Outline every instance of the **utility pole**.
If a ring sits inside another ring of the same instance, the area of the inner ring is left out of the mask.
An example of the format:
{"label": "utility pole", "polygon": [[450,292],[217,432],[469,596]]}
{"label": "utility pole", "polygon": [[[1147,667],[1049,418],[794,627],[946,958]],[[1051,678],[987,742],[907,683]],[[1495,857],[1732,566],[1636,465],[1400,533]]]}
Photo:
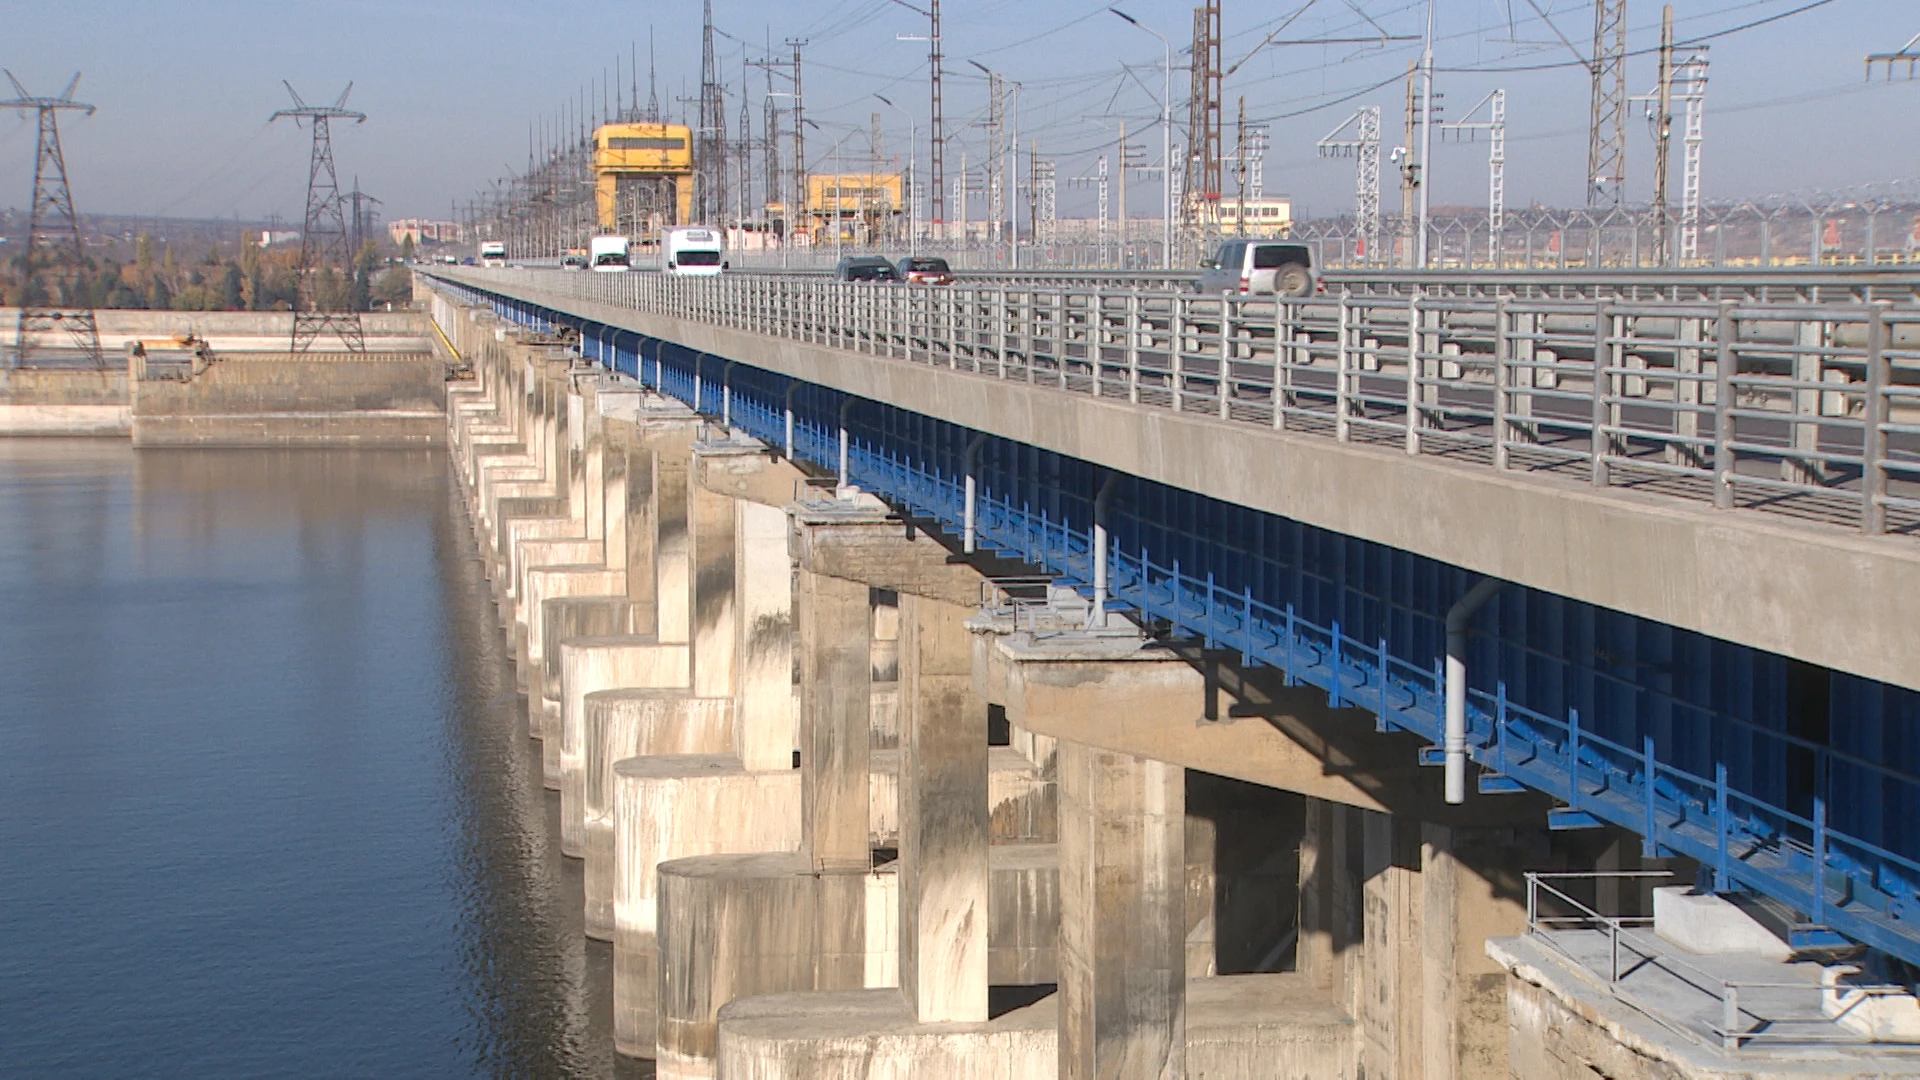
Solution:
{"label": "utility pole", "polygon": [[95,368],[105,368],[94,312],[89,303],[60,304],[57,295],[85,297],[85,260],[57,127],[57,113],[63,110],[82,110],[91,117],[95,107],[73,100],[80,76],[77,71],[59,97],[34,97],[8,71],[6,75],[17,96],[0,107],[36,111],[38,123],[35,172],[24,265],[25,285],[16,323],[16,366],[30,367],[39,334],[63,329]]}
{"label": "utility pole", "polygon": [[1418,269],[1427,269],[1429,265],[1429,217],[1430,185],[1427,175],[1430,170],[1435,97],[1434,88],[1434,60],[1433,53],[1435,0],[1428,0],[1427,6],[1425,36],[1421,61],[1422,77],[1421,124],[1419,158],[1421,175],[1418,187],[1418,229],[1416,259]]}
{"label": "utility pole", "polygon": [[1163,44],[1163,92],[1161,101],[1163,206],[1162,235],[1162,261],[1165,269],[1172,270],[1174,263],[1174,222],[1177,207],[1182,206],[1182,198],[1175,194],[1184,173],[1174,168],[1173,162],[1171,77],[1172,67],[1171,42],[1163,35],[1116,8],[1108,8],[1110,12],[1148,33]]}
{"label": "utility pole", "polygon": [[343,118],[364,124],[366,115],[344,107],[352,87],[351,82],[331,106],[308,106],[284,80],[295,107],[276,111],[269,118],[269,122],[288,116],[297,124],[307,120],[312,136],[308,190],[296,291],[291,348],[294,353],[304,353],[320,334],[331,331],[339,336],[349,352],[360,353],[366,351],[360,314],[341,310],[346,289],[341,287],[336,298],[320,298],[312,278],[319,266],[331,264],[345,268],[350,265],[351,253],[345,250],[348,236],[330,141],[330,121]]}
{"label": "utility pole", "polygon": [[1246,236],[1247,184],[1248,175],[1247,164],[1247,138],[1245,100],[1244,95],[1238,97],[1234,167],[1236,186],[1236,235]]}
{"label": "utility pole", "polygon": [[[945,140],[943,117],[943,63],[940,0],[929,0],[929,8],[923,9],[905,0],[892,0],[896,4],[929,19],[929,33],[924,39],[918,35],[896,34],[897,41],[927,41],[929,46],[930,113],[930,215],[933,226],[932,233],[935,238],[941,238],[944,232],[946,205],[944,154]],[[966,240],[963,227],[961,241]]]}
{"label": "utility pole", "polygon": [[[785,43],[792,48],[791,68],[793,87],[793,175],[795,198],[787,210],[789,223],[806,221],[809,182],[805,151],[805,122],[802,83],[802,48],[808,40],[788,38]],[[793,232],[793,225],[789,224],[789,233]]]}
{"label": "utility pole", "polygon": [[1588,206],[1618,207],[1623,202],[1626,158],[1625,125],[1627,106],[1626,73],[1626,0],[1594,0],[1595,23],[1591,69],[1590,123],[1588,161]]}
{"label": "utility pole", "polygon": [[1417,116],[1417,90],[1418,62],[1409,63],[1406,90],[1404,144],[1393,154],[1399,163],[1402,178],[1401,187],[1401,214],[1398,231],[1401,243],[1399,258],[1402,269],[1415,267],[1415,238],[1417,193],[1422,181],[1420,162],[1416,160],[1414,152]]}
{"label": "utility pole", "polygon": [[1674,12],[1670,2],[1663,7],[1662,32],[1659,60],[1656,110],[1653,119],[1655,130],[1656,158],[1653,201],[1654,259],[1657,266],[1666,267],[1669,262],[1669,235],[1670,225],[1668,191],[1670,142],[1672,125],[1673,55]]}

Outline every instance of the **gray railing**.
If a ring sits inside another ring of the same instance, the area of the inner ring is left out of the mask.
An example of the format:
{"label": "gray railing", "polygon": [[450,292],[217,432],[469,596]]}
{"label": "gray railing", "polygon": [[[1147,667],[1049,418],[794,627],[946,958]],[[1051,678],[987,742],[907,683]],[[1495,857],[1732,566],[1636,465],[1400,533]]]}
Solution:
{"label": "gray railing", "polygon": [[436,276],[581,314],[573,301],[585,301],[1242,425],[1383,448],[1473,468],[1674,496],[1725,508],[1748,507],[1882,533],[1920,531],[1920,305],[1885,301],[1820,303],[1371,293],[1352,290],[1295,301],[1125,288],[995,284],[917,289],[778,276],[684,279],[656,275],[434,269]]}
{"label": "gray railing", "polygon": [[[1541,944],[1602,981],[1612,995],[1672,1031],[1697,1040],[1705,1036],[1729,1052],[1757,1043],[1862,1045],[1875,1042],[1836,1021],[1848,1011],[1862,1011],[1870,998],[1906,996],[1908,989],[1898,984],[1849,983],[1729,978],[1681,957],[1680,950],[1657,939],[1652,918],[1606,915],[1565,891],[1575,883],[1593,884],[1606,879],[1628,886],[1673,877],[1669,871],[1607,871],[1589,872],[1527,873],[1527,933]],[[1711,998],[1712,1021],[1689,1023],[1686,1011],[1675,1007],[1677,988]],[[1579,947],[1583,933],[1603,938],[1604,955],[1595,957]],[[1660,1005],[1653,1004],[1639,990],[1642,983],[1665,982]]]}

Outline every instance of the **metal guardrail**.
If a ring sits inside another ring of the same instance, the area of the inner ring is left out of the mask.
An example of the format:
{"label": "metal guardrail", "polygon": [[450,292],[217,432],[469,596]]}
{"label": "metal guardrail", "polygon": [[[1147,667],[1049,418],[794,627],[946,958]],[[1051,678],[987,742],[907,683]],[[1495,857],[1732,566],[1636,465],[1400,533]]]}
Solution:
{"label": "metal guardrail", "polygon": [[1132,289],[1019,286],[890,287],[775,276],[706,279],[471,269],[434,272],[450,279],[620,307],[1192,416],[1442,459],[1463,467],[1668,495],[1725,509],[1743,507],[1882,533],[1920,531],[1920,304],[1767,302],[1343,294],[1295,301]]}
{"label": "metal guardrail", "polygon": [[[1823,983],[1727,978],[1680,957],[1677,950],[1645,935],[1655,925],[1651,918],[1604,915],[1554,883],[1610,879],[1628,881],[1672,878],[1669,871],[1603,871],[1587,872],[1527,872],[1526,926],[1529,936],[1601,981],[1615,997],[1672,1031],[1698,1041],[1704,1033],[1729,1052],[1754,1043],[1870,1045],[1875,1040],[1843,1030],[1823,1009],[1826,1000],[1836,999],[1836,986]],[[1700,993],[1716,998],[1717,1023],[1703,1032],[1684,1023],[1625,986],[1633,974],[1654,968]],[[1596,931],[1607,938],[1606,968],[1597,967],[1568,947],[1554,932],[1570,930]],[[1906,995],[1907,987],[1891,984],[1850,984],[1844,988],[1851,1008],[1868,998]],[[1795,1014],[1788,1003],[1810,993],[1816,999],[1813,1012]],[[1543,914],[1546,905],[1568,914]]]}

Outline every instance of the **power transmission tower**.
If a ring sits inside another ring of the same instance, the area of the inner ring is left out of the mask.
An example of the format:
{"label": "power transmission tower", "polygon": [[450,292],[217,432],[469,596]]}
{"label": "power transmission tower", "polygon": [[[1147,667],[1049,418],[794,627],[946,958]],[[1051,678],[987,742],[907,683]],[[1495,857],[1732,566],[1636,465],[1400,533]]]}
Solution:
{"label": "power transmission tower", "polygon": [[701,86],[699,102],[699,147],[695,161],[700,220],[708,224],[723,224],[726,215],[728,174],[724,90],[716,61],[713,40],[712,0],[704,0],[703,11]]}
{"label": "power transmission tower", "polygon": [[1037,241],[1041,243],[1051,243],[1055,237],[1056,205],[1056,166],[1054,162],[1037,160],[1037,143],[1029,157],[1032,170],[1032,183],[1034,202],[1032,213]]}
{"label": "power transmission tower", "polygon": [[374,215],[370,207],[383,205],[382,201],[360,190],[355,176],[353,190],[342,197],[351,207],[349,222],[349,250],[356,259],[369,236]]}
{"label": "power transmission tower", "polygon": [[739,135],[737,143],[738,186],[736,196],[736,217],[738,221],[756,220],[762,217],[752,205],[753,162],[754,148],[752,134],[752,120],[747,89],[747,63],[743,53],[742,62],[742,76],[738,119]]}
{"label": "power transmission tower", "polygon": [[1250,197],[1256,200],[1264,198],[1264,153],[1269,144],[1270,131],[1267,124],[1257,124],[1246,125],[1246,154],[1247,186]]}
{"label": "power transmission tower", "polygon": [[[1381,181],[1379,164],[1381,140],[1381,109],[1377,106],[1365,106],[1352,114],[1317,144],[1322,157],[1353,157],[1356,162],[1356,225],[1363,244],[1362,256],[1370,266],[1377,263],[1380,222]],[[1342,137],[1350,128],[1351,137]]]}
{"label": "power transmission tower", "polygon": [[1701,205],[1701,170],[1704,139],[1704,99],[1708,78],[1708,54],[1706,46],[1701,45],[1677,65],[1674,78],[1674,94],[1684,105],[1682,208],[1679,235],[1679,261],[1684,265],[1697,261],[1699,221]]}
{"label": "power transmission tower", "polygon": [[1916,78],[1916,68],[1920,61],[1920,34],[1915,34],[1896,52],[1871,54],[1865,58],[1866,76],[1869,81],[1877,64],[1881,67],[1888,82],[1893,80],[1896,67],[1904,67],[1904,80],[1911,81]]}
{"label": "power transmission tower", "polygon": [[[57,114],[62,110],[84,110],[90,117],[95,107],[72,100],[80,77],[77,71],[59,97],[34,97],[8,71],[6,75],[17,96],[0,106],[37,112],[38,142],[24,266],[25,286],[16,324],[16,365],[30,366],[39,334],[64,329],[88,361],[96,368],[105,367],[94,312],[86,300],[85,261],[57,126]],[[76,305],[57,302],[63,296],[81,300]]]}
{"label": "power transmission tower", "polygon": [[330,140],[330,121],[345,118],[364,124],[365,114],[344,108],[352,87],[351,81],[332,105],[308,106],[284,80],[295,107],[276,111],[269,118],[270,123],[282,117],[308,121],[312,137],[309,178],[301,254],[296,273],[297,284],[292,335],[292,352],[303,353],[321,333],[332,332],[339,336],[349,352],[365,352],[363,328],[359,314],[342,310],[347,292],[343,282],[334,298],[320,297],[313,279],[319,266],[333,265],[348,269],[353,253],[347,250],[348,233]]}
{"label": "power transmission tower", "polygon": [[1194,37],[1192,49],[1192,80],[1188,137],[1189,153],[1186,181],[1183,186],[1203,227],[1217,222],[1217,212],[1223,186],[1222,177],[1221,84],[1222,80],[1220,0],[1208,0],[1205,4],[1194,9]]}
{"label": "power transmission tower", "polygon": [[792,48],[791,71],[793,87],[793,179],[795,198],[787,211],[789,223],[802,223],[807,221],[809,176],[805,152],[805,121],[802,75],[802,47],[807,43],[806,39],[788,38],[785,43]]}
{"label": "power transmission tower", "polygon": [[1626,0],[1594,0],[1594,42],[1590,68],[1592,82],[1588,161],[1588,206],[1619,206],[1624,198],[1626,144],[1625,125],[1628,110],[1626,82]]}
{"label": "power transmission tower", "polygon": [[[1506,132],[1506,101],[1504,89],[1495,89],[1468,110],[1460,121],[1435,125],[1444,138],[1449,134],[1459,141],[1476,141],[1481,132],[1487,133],[1490,141],[1489,159],[1488,218],[1489,229],[1488,246],[1489,259],[1498,267],[1503,254],[1504,210],[1504,147]],[[1483,108],[1487,110],[1486,119],[1475,119]]]}
{"label": "power transmission tower", "polygon": [[1096,188],[1098,215],[1097,235],[1101,264],[1106,265],[1108,252],[1109,205],[1109,163],[1106,155],[1099,155],[1095,175],[1070,178],[1070,185],[1077,187],[1092,186]]}
{"label": "power transmission tower", "polygon": [[1005,215],[1004,192],[1007,178],[1003,178],[1005,153],[1005,109],[1004,84],[1000,73],[989,71],[989,116],[988,120],[989,148],[986,167],[987,185],[988,219],[987,240],[991,245],[1000,242]]}

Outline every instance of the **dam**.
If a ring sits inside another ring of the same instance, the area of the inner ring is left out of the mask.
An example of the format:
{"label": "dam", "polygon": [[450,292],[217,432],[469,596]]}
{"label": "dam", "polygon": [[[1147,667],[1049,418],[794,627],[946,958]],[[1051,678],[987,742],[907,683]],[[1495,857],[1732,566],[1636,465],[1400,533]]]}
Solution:
{"label": "dam", "polygon": [[[28,1022],[8,1059],[37,1074],[143,1071],[143,1054],[172,1045],[181,1075],[277,1071],[287,1042],[348,1072],[689,1077],[1117,1077],[1882,1076],[1920,1072],[1902,1024],[1910,996],[1840,970],[1903,955],[1904,772],[1860,759],[1862,705],[1897,730],[1912,691],[1860,673],[1900,669],[1900,647],[1827,669],[1551,593],[1547,562],[1493,591],[1461,568],[1172,490],[1181,431],[1134,473],[1064,454],[1042,378],[1074,386],[1072,319],[1029,341],[923,337],[856,286],[819,290],[838,329],[783,337],[774,311],[727,307],[718,287],[650,316],[644,298],[570,294],[566,274],[421,273],[422,310],[370,325],[368,355],[289,355],[273,322],[101,326],[125,370],[18,372],[1,397],[14,438],[0,442],[7,604],[11,702],[7,850],[49,869],[4,910],[32,941],[0,1003]],[[1538,687],[1592,677],[1580,645],[1640,649],[1640,668],[1693,662],[1755,701],[1789,690],[1853,724],[1773,758],[1746,706],[1672,684],[1566,699],[1568,729],[1556,736]],[[1807,903],[1785,907],[1798,864],[1755,839],[1764,799],[1793,800],[1798,756],[1887,802],[1882,816],[1815,811],[1812,851],[1833,865]],[[1895,483],[1887,536],[1785,529],[1740,506],[1716,528],[1826,546],[1871,580],[1902,581],[1911,560]],[[1470,666],[1469,787],[1456,801],[1434,727],[1451,657]],[[1694,527],[1687,502],[1623,504],[1515,478],[1511,503]],[[1718,732],[1719,791],[1690,802],[1685,725]],[[934,380],[904,367],[931,345],[994,363]],[[1178,333],[1121,334],[1136,407],[1150,403],[1142,355]],[[1647,728],[1620,771],[1618,718],[1644,706],[1686,723]],[[1202,541],[1250,536],[1264,576],[1240,576]],[[1478,681],[1522,644],[1531,680]],[[1473,594],[1489,609],[1464,652],[1452,637]],[[1077,436],[1097,460],[1126,413]],[[1187,356],[1175,403],[1211,376]],[[1177,302],[1202,351],[1212,316]],[[701,329],[734,318],[774,344]],[[1395,452],[1341,467],[1409,468]],[[1842,889],[1869,854],[1883,869]],[[43,807],[75,808],[57,830]]]}

